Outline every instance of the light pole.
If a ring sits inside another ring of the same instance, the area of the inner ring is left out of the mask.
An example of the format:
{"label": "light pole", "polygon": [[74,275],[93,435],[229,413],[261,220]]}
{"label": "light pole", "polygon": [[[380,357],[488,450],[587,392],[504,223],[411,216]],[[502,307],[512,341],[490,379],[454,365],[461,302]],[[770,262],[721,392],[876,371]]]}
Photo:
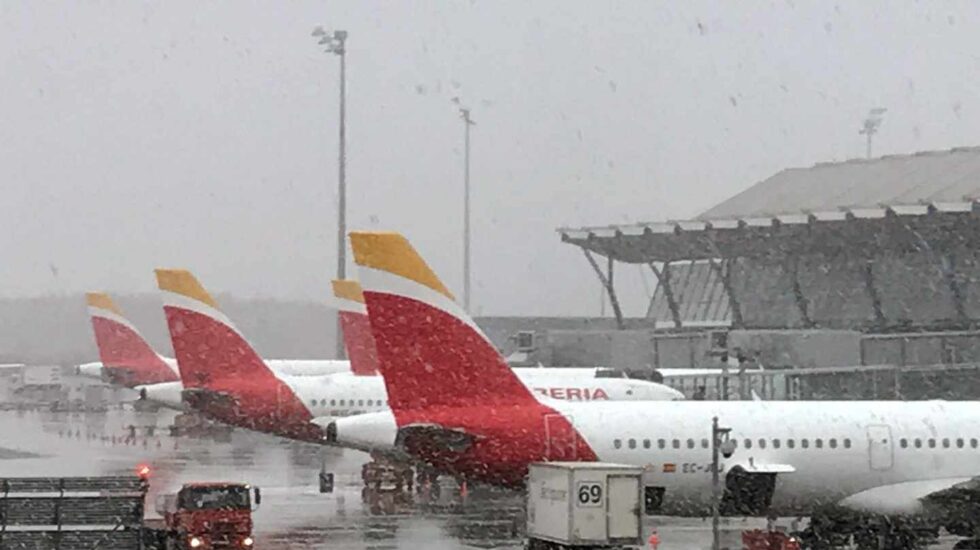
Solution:
{"label": "light pole", "polygon": [[731,456],[734,451],[734,442],[729,439],[731,428],[720,428],[718,418],[716,415],[712,420],[712,533],[713,537],[712,550],[720,550],[720,517],[721,489],[720,478],[721,468],[719,455],[723,454],[726,458]]}
{"label": "light pole", "polygon": [[876,134],[882,122],[882,118],[887,109],[883,108],[874,108],[869,111],[868,117],[864,121],[859,133],[866,136],[866,158],[870,159],[872,155],[872,143],[874,134]]}
{"label": "light pole", "polygon": [[[343,30],[337,30],[329,35],[321,26],[317,26],[312,33],[312,37],[319,38],[318,44],[326,46],[325,52],[339,55],[340,64],[339,87],[339,140],[338,163],[338,192],[337,279],[342,280],[346,278],[346,54],[346,46],[347,32]],[[338,312],[336,335],[336,353],[339,358],[344,358],[346,354],[341,335],[340,317]]]}
{"label": "light pole", "polygon": [[463,264],[464,278],[464,308],[468,313],[470,310],[471,281],[470,272],[470,169],[470,128],[476,124],[471,118],[470,109],[460,106],[460,115],[464,125],[464,260]]}

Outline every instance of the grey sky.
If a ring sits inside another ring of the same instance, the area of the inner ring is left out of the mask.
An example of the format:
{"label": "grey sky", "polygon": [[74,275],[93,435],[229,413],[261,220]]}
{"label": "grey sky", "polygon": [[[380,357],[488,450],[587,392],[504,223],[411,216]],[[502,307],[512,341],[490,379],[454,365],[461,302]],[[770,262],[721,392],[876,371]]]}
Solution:
{"label": "grey sky", "polygon": [[[889,108],[875,150],[883,154],[975,144],[980,122],[977,88],[980,81],[980,3],[816,2],[370,2],[43,2],[7,0],[0,4],[0,178],[2,182],[0,295],[13,296],[101,289],[126,292],[153,290],[152,267],[164,265],[191,267],[212,289],[250,296],[322,299],[335,265],[336,58],[319,51],[309,33],[315,24],[349,30],[349,170],[351,227],[397,229],[410,236],[451,288],[460,289],[461,125],[450,99],[457,95],[474,109],[474,310],[483,314],[596,314],[599,288],[579,250],[559,242],[555,227],[689,217],[782,168],[864,154],[858,123],[873,105]],[[623,270],[628,315],[642,313],[644,292],[637,267]]]}

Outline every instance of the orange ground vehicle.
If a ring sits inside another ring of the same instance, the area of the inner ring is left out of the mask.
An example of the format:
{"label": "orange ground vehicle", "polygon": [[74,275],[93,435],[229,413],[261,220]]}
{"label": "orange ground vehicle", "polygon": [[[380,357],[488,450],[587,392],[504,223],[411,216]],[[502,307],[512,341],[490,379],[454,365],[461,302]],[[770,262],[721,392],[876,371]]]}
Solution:
{"label": "orange ground vehicle", "polygon": [[252,548],[254,544],[252,533],[252,509],[260,503],[261,495],[258,489],[243,483],[227,482],[187,483],[174,495],[160,495],[157,502],[157,510],[163,517],[162,523],[154,528],[156,545],[167,550],[190,550],[194,549],[207,550],[221,548],[244,549]]}
{"label": "orange ground vehicle", "polygon": [[158,497],[158,506],[163,518],[145,518],[145,498],[149,489],[149,467],[141,466],[138,470],[139,475],[60,478],[0,478],[0,548],[62,549],[109,548],[116,550],[169,550],[226,548],[247,549],[253,547],[251,511],[261,498],[258,489],[242,483],[191,483],[184,485],[177,494]]}

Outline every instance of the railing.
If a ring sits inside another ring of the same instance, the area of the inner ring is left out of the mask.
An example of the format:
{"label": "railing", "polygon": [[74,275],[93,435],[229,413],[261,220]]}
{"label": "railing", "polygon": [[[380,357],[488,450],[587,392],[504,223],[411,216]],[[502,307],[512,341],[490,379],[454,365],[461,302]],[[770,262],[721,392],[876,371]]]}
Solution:
{"label": "railing", "polygon": [[49,478],[12,478],[0,479],[0,548],[13,550],[26,549],[34,550],[137,549],[142,548],[142,529],[146,483],[133,475],[112,477]]}
{"label": "railing", "polygon": [[664,383],[684,393],[687,398],[703,398],[709,400],[749,400],[757,398],[764,400],[878,399],[889,400],[947,399],[951,400],[980,399],[980,363],[959,363],[924,365],[870,365],[804,368],[733,371],[726,373],[671,375],[669,369],[662,369]]}

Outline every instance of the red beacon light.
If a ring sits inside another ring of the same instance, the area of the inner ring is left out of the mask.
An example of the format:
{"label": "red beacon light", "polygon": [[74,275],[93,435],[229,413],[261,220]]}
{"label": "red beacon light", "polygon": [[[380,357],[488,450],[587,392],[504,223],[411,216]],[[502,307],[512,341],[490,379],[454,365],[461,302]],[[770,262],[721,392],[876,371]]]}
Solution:
{"label": "red beacon light", "polygon": [[145,480],[149,478],[151,471],[150,467],[145,464],[140,464],[136,469],[136,473],[141,479]]}

